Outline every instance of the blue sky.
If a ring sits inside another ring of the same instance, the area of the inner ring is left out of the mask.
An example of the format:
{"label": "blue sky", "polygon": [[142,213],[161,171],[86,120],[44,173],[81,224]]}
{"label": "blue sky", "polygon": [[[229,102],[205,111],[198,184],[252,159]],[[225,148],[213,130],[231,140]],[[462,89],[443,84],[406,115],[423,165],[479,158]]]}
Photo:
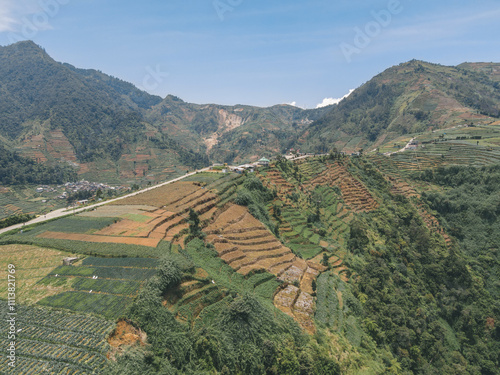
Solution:
{"label": "blue sky", "polygon": [[0,0],[0,45],[6,45],[17,40],[32,39],[58,61],[67,62],[81,68],[94,68],[132,83],[149,92],[163,96],[172,94],[194,103],[241,104],[263,106],[293,102],[302,107],[313,108],[322,102],[330,103],[389,67],[414,58],[446,65],[455,65],[467,61],[500,61],[500,2],[496,0],[443,0],[439,1],[395,0],[374,1],[351,0],[289,0],[285,1],[243,0],[150,0],[146,2],[123,0]]}

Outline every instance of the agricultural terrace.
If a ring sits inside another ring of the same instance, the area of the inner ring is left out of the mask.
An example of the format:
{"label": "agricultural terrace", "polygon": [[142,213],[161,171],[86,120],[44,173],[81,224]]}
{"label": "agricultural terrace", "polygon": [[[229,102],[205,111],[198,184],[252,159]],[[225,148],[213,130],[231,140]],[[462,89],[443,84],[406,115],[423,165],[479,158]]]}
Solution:
{"label": "agricultural terrace", "polygon": [[391,155],[389,158],[378,155],[369,155],[372,159],[376,161],[384,172],[392,176],[397,175],[409,176],[413,173],[442,166],[453,165],[485,166],[500,163],[500,130],[496,124],[467,127],[459,127],[411,135],[388,143],[380,148],[378,152],[396,151],[402,148],[410,139],[414,139],[419,143],[416,150],[409,150]]}
{"label": "agricultural terrace", "polygon": [[[42,373],[59,374],[71,374],[75,375],[97,373],[105,366],[108,347],[106,339],[115,324],[106,320],[86,315],[79,315],[61,311],[48,310],[43,308],[18,305],[17,310],[16,322],[19,329],[16,342],[16,373],[37,375]],[[4,349],[0,353],[0,368],[7,369],[8,358]],[[0,312],[3,316],[7,316],[7,303],[0,300]],[[7,335],[0,337],[0,345],[4,348],[8,348]],[[2,332],[7,332],[7,325],[5,319],[1,319],[0,326]]]}
{"label": "agricultural terrace", "polygon": [[361,180],[353,175],[347,168],[346,164],[352,167],[348,160],[334,162],[330,161],[325,157],[298,161],[294,163],[286,162],[279,163],[283,180],[285,176],[295,188],[285,201],[278,199],[268,206],[270,214],[276,221],[282,239],[287,247],[304,259],[310,259],[313,263],[320,264],[325,263],[325,257],[333,269],[343,280],[347,281],[349,272],[342,259],[345,255],[346,242],[350,232],[350,224],[356,213],[372,211],[378,207],[378,203]]}
{"label": "agricultural terrace", "polygon": [[337,185],[341,190],[344,203],[355,212],[365,212],[374,210],[378,207],[378,203],[362,182],[352,175],[343,164],[339,162],[334,163],[328,163],[326,170],[322,172],[317,176],[304,184],[307,189],[314,189],[316,185],[325,185],[332,186]]}
{"label": "agricultural terrace", "polygon": [[187,244],[184,250],[175,244],[172,248],[171,256],[177,256],[176,260],[181,264],[189,263],[183,267],[183,276],[180,284],[168,292],[164,297],[164,304],[175,316],[177,320],[187,324],[196,330],[213,323],[213,319],[234,300],[235,292],[242,294],[250,293],[261,298],[262,302],[271,306],[274,294],[282,282],[277,280],[276,276],[267,272],[259,272],[246,275],[236,272],[218,256],[217,252],[209,248],[200,239],[195,239]]}
{"label": "agricultural terrace", "polygon": [[211,173],[209,178],[204,174],[191,176],[192,180],[196,177],[206,181],[177,182],[122,200],[112,205],[106,205],[73,217],[65,218],[25,229],[25,231],[1,238],[7,242],[30,243],[83,253],[110,256],[161,256],[160,246],[165,248],[164,241],[181,244],[188,228],[187,215],[190,209],[195,210],[202,220],[210,220],[216,211],[220,203],[225,203],[233,197],[238,185],[237,178],[233,176]]}
{"label": "agricultural terrace", "polygon": [[[292,290],[283,290],[277,293],[274,300],[277,307],[296,319],[307,331],[314,332],[314,324],[307,313],[314,305],[313,297],[307,291],[312,291],[312,280],[322,267],[318,264],[310,263],[298,257],[288,248],[282,245],[270,231],[259,221],[251,215],[246,207],[235,205],[230,206],[220,214],[215,222],[211,223],[204,231],[208,234],[207,241],[213,243],[220,257],[237,272],[243,275],[247,275],[251,273],[266,271],[277,276],[279,280],[299,285]],[[283,297],[286,292],[288,297]]]}

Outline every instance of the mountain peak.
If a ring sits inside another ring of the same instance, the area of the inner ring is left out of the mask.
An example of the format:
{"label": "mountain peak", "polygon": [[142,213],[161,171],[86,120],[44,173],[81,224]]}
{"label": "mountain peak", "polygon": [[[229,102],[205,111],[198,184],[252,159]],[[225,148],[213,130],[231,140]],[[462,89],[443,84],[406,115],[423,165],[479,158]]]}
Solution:
{"label": "mountain peak", "polygon": [[24,51],[31,51],[29,50],[36,51],[41,51],[45,52],[45,50],[40,46],[35,43],[31,40],[25,40],[27,41],[22,41],[18,42],[5,46],[0,47],[0,48],[8,50],[17,49],[21,49]]}
{"label": "mountain peak", "polygon": [[26,41],[22,41],[6,46],[0,47],[0,57],[5,57],[13,59],[23,59],[35,57],[53,60],[46,52],[43,48],[30,40]]}

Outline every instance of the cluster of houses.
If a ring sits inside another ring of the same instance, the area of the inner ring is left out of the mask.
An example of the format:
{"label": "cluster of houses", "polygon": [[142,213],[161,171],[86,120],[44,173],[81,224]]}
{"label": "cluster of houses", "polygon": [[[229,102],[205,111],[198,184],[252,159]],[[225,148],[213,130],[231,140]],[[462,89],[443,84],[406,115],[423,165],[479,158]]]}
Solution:
{"label": "cluster of houses", "polygon": [[211,167],[214,171],[214,169],[219,169],[224,173],[233,172],[238,173],[242,173],[246,171],[250,172],[254,172],[256,168],[268,166],[270,162],[270,160],[266,158],[261,158],[260,160],[254,163],[247,164],[243,164],[238,166],[230,166],[219,164],[215,164]]}
{"label": "cluster of houses", "polygon": [[57,186],[56,188],[45,185],[39,186],[35,189],[36,193],[52,193],[64,190],[61,195],[56,197],[60,199],[65,199],[71,194],[77,193],[81,191],[86,191],[95,193],[99,190],[103,191],[106,190],[114,190],[120,192],[130,189],[123,186],[114,187],[106,184],[102,183],[89,182],[85,180],[82,180],[78,182],[69,182],[62,185]]}

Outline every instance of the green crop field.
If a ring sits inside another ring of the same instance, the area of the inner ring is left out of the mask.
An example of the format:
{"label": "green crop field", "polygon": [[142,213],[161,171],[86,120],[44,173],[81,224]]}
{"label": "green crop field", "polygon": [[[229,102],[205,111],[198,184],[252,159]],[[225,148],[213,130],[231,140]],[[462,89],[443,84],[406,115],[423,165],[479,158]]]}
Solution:
{"label": "green crop field", "polygon": [[83,260],[82,264],[86,266],[107,267],[121,267],[144,268],[156,268],[158,264],[158,260],[150,258],[106,258],[92,257],[88,257]]}
{"label": "green crop field", "polygon": [[[36,375],[45,373],[58,374],[71,374],[80,375],[99,372],[106,364],[106,353],[108,349],[106,338],[115,323],[106,320],[89,316],[50,310],[36,307],[17,306],[16,324],[19,329],[16,342],[16,365],[14,374],[31,374]],[[8,369],[7,365],[9,361],[6,355],[6,350],[1,350],[0,355],[0,367],[3,371]],[[0,300],[0,312],[3,316],[7,316],[7,303]],[[0,345],[4,348],[8,348],[7,335],[3,335],[0,339]],[[2,319],[0,325],[2,332],[7,332],[6,320]]]}
{"label": "green crop field", "polygon": [[66,309],[78,312],[82,312],[100,315],[106,318],[113,319],[119,318],[134,299],[113,294],[95,293],[75,291],[68,291],[52,296],[47,297],[39,302],[40,305],[49,307]]}
{"label": "green crop field", "polygon": [[80,291],[89,291],[101,293],[109,293],[121,295],[135,295],[141,287],[141,283],[137,281],[125,280],[116,280],[94,279],[87,279],[81,278],[72,284],[73,289]]}
{"label": "green crop field", "polygon": [[81,266],[59,266],[37,284],[41,285],[60,286],[64,285],[72,289],[40,300],[39,304],[57,308],[63,308],[75,311],[92,313],[104,316],[108,318],[116,318],[122,314],[141,288],[144,282],[156,274],[157,260],[144,258],[103,258],[91,257],[84,259]]}

